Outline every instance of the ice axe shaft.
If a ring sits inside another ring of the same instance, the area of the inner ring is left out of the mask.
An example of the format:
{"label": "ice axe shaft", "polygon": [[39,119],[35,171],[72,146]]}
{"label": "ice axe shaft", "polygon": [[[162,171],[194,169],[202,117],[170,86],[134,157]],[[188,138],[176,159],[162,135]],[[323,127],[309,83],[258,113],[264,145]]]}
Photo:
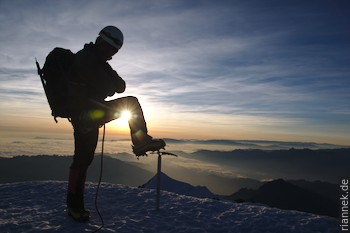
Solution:
{"label": "ice axe shaft", "polygon": [[161,169],[162,155],[171,155],[177,157],[177,155],[169,152],[166,152],[162,151],[161,153],[158,149],[157,153],[158,155],[157,172],[156,179],[157,179],[156,190],[156,210],[159,210],[160,208],[160,193],[161,175]]}

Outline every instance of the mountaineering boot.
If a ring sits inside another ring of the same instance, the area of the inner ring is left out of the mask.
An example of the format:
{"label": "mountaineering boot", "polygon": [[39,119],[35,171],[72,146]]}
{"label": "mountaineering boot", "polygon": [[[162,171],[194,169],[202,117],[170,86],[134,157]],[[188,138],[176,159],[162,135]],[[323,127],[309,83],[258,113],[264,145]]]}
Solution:
{"label": "mountaineering boot", "polygon": [[67,211],[69,216],[70,216],[76,221],[81,222],[85,222],[89,220],[90,216],[90,211],[88,209],[82,208],[77,208],[67,207]]}
{"label": "mountaineering boot", "polygon": [[74,219],[75,221],[84,222],[89,220],[90,216],[90,211],[84,207],[83,199],[83,195],[79,194],[78,195],[69,193],[67,195],[67,211],[68,215]]}
{"label": "mountaineering boot", "polygon": [[133,151],[136,156],[142,156],[146,155],[146,152],[152,151],[150,152],[161,150],[159,149],[164,149],[164,148],[166,145],[165,141],[162,139],[153,139],[152,137],[148,137],[144,142],[137,145],[132,146]]}

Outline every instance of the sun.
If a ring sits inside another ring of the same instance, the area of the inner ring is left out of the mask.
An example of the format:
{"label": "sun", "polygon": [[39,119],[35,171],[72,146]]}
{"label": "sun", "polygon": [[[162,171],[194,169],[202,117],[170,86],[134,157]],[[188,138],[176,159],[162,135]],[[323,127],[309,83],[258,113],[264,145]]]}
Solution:
{"label": "sun", "polygon": [[127,110],[124,110],[121,114],[121,119],[123,119],[125,121],[129,121],[131,117],[131,112]]}
{"label": "sun", "polygon": [[131,117],[131,112],[127,110],[123,110],[125,111],[122,111],[120,117],[114,121],[114,125],[116,129],[120,129],[125,130],[129,128],[129,123],[128,123]]}

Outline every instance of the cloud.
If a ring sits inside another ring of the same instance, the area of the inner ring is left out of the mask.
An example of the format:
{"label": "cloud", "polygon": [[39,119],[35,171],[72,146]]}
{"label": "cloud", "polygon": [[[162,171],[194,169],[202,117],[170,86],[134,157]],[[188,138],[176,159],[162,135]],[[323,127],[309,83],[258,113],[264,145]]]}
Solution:
{"label": "cloud", "polygon": [[[178,119],[164,119],[163,124],[174,128],[179,119],[201,119],[204,125],[225,121],[234,126],[239,125],[246,126],[250,123],[259,130],[267,125],[286,125],[278,129],[283,134],[295,126],[303,134],[303,126],[322,121],[330,130],[336,121],[347,117],[350,102],[348,56],[350,47],[348,26],[349,18],[342,2],[332,3],[323,0],[317,5],[305,2],[286,2],[282,4],[277,1],[269,1],[263,4],[258,1],[241,2],[237,1],[154,1],[140,2],[108,1],[62,1],[51,3],[44,1],[38,1],[34,4],[16,1],[0,1],[0,29],[2,33],[0,37],[0,84],[3,91],[2,98],[6,101],[21,93],[27,97],[40,98],[36,94],[42,87],[35,81],[34,56],[42,63],[50,50],[57,46],[69,48],[75,52],[81,49],[86,42],[94,41],[100,29],[109,24],[120,26],[125,35],[125,45],[110,63],[127,82],[127,91],[124,95],[137,95],[149,109],[158,109],[159,116],[166,116],[168,111],[177,112]],[[16,85],[15,81],[27,83],[27,92],[23,92],[23,87]],[[320,125],[315,125],[312,134],[316,135],[320,133],[315,129]],[[12,75],[5,73],[14,71]],[[344,120],[345,125],[350,123]]]}

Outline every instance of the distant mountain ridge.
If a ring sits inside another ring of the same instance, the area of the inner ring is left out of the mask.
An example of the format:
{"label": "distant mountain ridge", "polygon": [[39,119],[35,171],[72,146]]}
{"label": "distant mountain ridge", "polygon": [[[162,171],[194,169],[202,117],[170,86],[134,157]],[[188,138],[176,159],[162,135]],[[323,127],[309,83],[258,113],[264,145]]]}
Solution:
{"label": "distant mountain ridge", "polygon": [[[160,179],[160,186],[161,190],[163,190],[183,195],[201,198],[217,198],[220,196],[215,195],[209,191],[207,187],[203,186],[193,186],[187,183],[176,180],[171,178],[164,173],[162,171]],[[140,187],[145,188],[156,189],[157,185],[157,175],[153,176],[148,182]]]}
{"label": "distant mountain ridge", "polygon": [[[72,156],[47,155],[27,156],[16,156],[12,158],[4,158],[0,157],[0,183],[5,183],[29,181],[43,181],[48,180],[67,181],[69,167],[72,161]],[[177,167],[171,174],[177,174],[176,179],[194,185],[206,186],[211,190],[216,191],[225,190],[223,193],[213,192],[217,194],[229,194],[239,190],[242,187],[256,188],[261,185],[259,181],[245,178],[228,178],[188,169],[184,169]],[[104,156],[103,182],[107,182],[115,184],[123,184],[136,187],[145,183],[153,177],[156,170],[148,167],[142,167],[142,165],[132,162],[125,162],[109,156]],[[87,181],[97,182],[99,177],[100,165],[100,155],[96,155],[92,164],[88,171]],[[172,170],[167,168],[167,163],[164,163],[165,170]]]}
{"label": "distant mountain ridge", "polygon": [[319,149],[315,150],[307,149],[296,149],[292,148],[287,150],[275,150],[245,149],[240,149],[229,151],[221,151],[201,150],[191,154],[192,158],[207,162],[214,163],[221,166],[231,167],[236,170],[245,177],[248,177],[259,180],[276,179],[281,177],[290,180],[298,180],[302,179],[311,180],[321,180],[333,183],[338,183],[340,176],[350,176],[348,165],[350,162],[350,148],[334,149]]}
{"label": "distant mountain ridge", "polygon": [[[69,168],[72,161],[72,156],[62,156],[40,155],[38,156],[17,156],[13,158],[0,158],[0,183],[31,181],[43,181],[48,180],[67,181]],[[138,186],[146,181],[154,175],[150,172],[138,167],[122,161],[108,156],[104,156],[103,181],[116,184],[124,184],[132,186]],[[96,155],[88,171],[87,181],[97,182],[99,177],[100,167],[100,155]]]}
{"label": "distant mountain ridge", "polygon": [[298,142],[282,141],[260,140],[240,140],[218,139],[199,140],[195,139],[184,139],[164,138],[169,143],[184,143],[201,144],[222,145],[235,146],[244,148],[259,149],[269,149],[271,150],[297,148],[300,149],[304,148],[319,149],[332,149],[345,148],[349,148],[349,146],[339,145],[327,143],[305,142]]}
{"label": "distant mountain ridge", "polygon": [[[325,182],[319,183],[303,181],[286,181],[282,179],[278,179],[266,183],[256,190],[243,188],[237,192],[231,195],[226,197],[226,199],[241,202],[261,203],[273,207],[290,210],[297,210],[322,215],[326,215],[334,217],[338,217],[339,213],[338,205],[337,186]],[[331,191],[327,194],[321,190],[328,187],[331,187]]]}

